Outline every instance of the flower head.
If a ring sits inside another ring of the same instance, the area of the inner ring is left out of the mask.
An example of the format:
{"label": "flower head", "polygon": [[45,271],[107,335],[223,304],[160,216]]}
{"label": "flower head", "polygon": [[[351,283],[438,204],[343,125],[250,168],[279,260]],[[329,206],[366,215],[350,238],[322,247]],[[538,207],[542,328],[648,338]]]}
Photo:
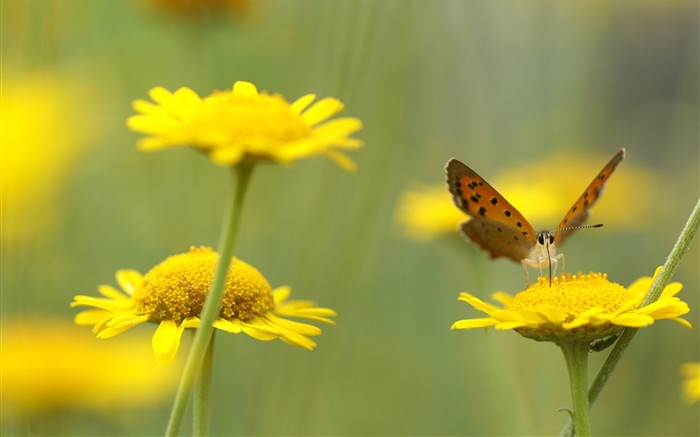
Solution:
{"label": "flower head", "polygon": [[685,379],[683,383],[684,398],[687,404],[692,404],[700,400],[700,362],[689,362],[683,364],[680,369]]}
{"label": "flower head", "polygon": [[19,75],[6,74],[3,70],[3,87],[0,108],[2,115],[2,129],[1,134],[2,152],[1,169],[2,177],[0,202],[3,218],[3,225],[0,229],[0,238],[5,242],[24,242],[55,231],[57,222],[61,220],[61,189],[69,179],[72,171],[96,134],[94,127],[99,122],[94,115],[88,114],[82,109],[89,106],[89,91],[84,83],[80,88],[71,80],[56,73],[26,73]]}
{"label": "flower head", "polygon": [[442,186],[424,186],[417,189],[404,192],[401,196],[396,214],[396,218],[403,226],[407,235],[419,241],[427,241],[445,234],[455,234],[459,224],[465,219],[464,213],[454,207],[450,193]]}
{"label": "flower head", "polygon": [[[122,291],[105,285],[99,287],[99,292],[105,297],[76,296],[71,307],[84,306],[97,308],[80,312],[74,321],[80,325],[94,325],[93,331],[99,339],[112,337],[144,322],[158,323],[158,327],[152,339],[153,350],[159,365],[167,364],[175,357],[184,328],[198,328],[200,321],[199,316],[214,275],[218,254],[208,248],[193,248],[187,253],[171,256],[153,268],[144,276],[133,270],[119,270],[116,276]],[[278,316],[299,317],[332,324],[336,313],[330,309],[317,307],[311,301],[287,301],[290,291],[289,287],[280,287],[274,290],[258,270],[243,261],[234,258],[230,268],[221,310],[218,318],[214,324],[214,328],[231,333],[245,333],[258,340],[266,341],[278,338],[286,343],[312,350],[317,344],[308,337],[321,334],[321,330],[315,326],[289,320]]]}
{"label": "flower head", "polygon": [[156,404],[170,397],[176,386],[178,375],[177,368],[161,369],[148,359],[150,352],[139,339],[129,339],[96,345],[89,333],[67,322],[38,316],[20,319],[3,320],[1,350],[2,361],[0,390],[3,416],[14,413],[31,416],[68,410],[85,410],[112,415],[115,407],[129,406],[134,407]]}
{"label": "flower head", "polygon": [[607,280],[607,274],[592,273],[584,275],[563,275],[553,278],[550,286],[548,278],[540,277],[536,283],[513,297],[503,293],[494,293],[493,298],[501,303],[501,307],[484,302],[468,293],[461,293],[459,299],[468,303],[489,316],[485,318],[460,320],[453,324],[452,329],[468,329],[493,326],[498,330],[512,329],[526,337],[541,341],[552,341],[556,343],[583,340],[594,340],[614,335],[626,327],[640,328],[653,324],[655,320],[670,318],[689,328],[690,323],[679,317],[689,312],[688,305],[675,296],[682,288],[681,283],[671,283],[664,290],[658,302],[639,308],[653,280],[649,277],[640,278],[627,288]]}
{"label": "flower head", "polygon": [[309,156],[325,154],[346,169],[354,170],[354,162],[340,151],[362,147],[362,142],[349,136],[363,127],[359,119],[350,117],[327,120],[343,109],[343,105],[338,99],[324,98],[312,105],[316,95],[308,94],[290,104],[282,96],[259,91],[249,82],[237,81],[231,91],[220,91],[203,98],[188,88],[181,88],[173,93],[161,87],[153,88],[149,94],[155,103],[139,99],[132,104],[138,114],[127,119],[130,129],[149,135],[139,141],[139,147],[144,150],[152,150],[190,145],[208,154],[217,163],[225,165],[235,165],[245,159],[272,161],[286,163]]}

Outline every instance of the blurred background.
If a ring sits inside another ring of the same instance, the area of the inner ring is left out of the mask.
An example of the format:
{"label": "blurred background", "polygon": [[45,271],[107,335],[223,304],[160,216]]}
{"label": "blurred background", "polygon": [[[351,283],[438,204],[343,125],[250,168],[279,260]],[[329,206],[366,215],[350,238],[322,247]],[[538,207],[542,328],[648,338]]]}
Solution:
{"label": "blurred background", "polygon": [[[325,328],[315,352],[233,335],[219,335],[214,368],[212,435],[556,435],[568,418],[569,387],[562,355],[553,344],[529,341],[512,332],[449,331],[453,321],[482,316],[456,298],[464,290],[486,299],[498,289],[515,295],[525,283],[520,265],[492,259],[453,232],[420,233],[411,228],[403,202],[406,192],[443,186],[445,161],[456,156],[490,181],[539,228],[552,228],[604,164],[623,146],[628,156],[610,180],[591,221],[607,224],[601,229],[580,231],[563,246],[569,271],[607,271],[611,280],[627,285],[663,263],[700,194],[698,62],[700,7],[696,0],[581,2],[535,1],[404,1],[242,0],[176,1],[6,0],[2,2],[2,302],[3,348],[13,339],[27,338],[14,374],[2,373],[2,435],[152,435],[164,432],[176,380],[157,370],[150,354],[138,361],[95,353],[95,348],[134,342],[149,348],[154,326],[142,325],[112,340],[97,341],[85,326],[64,335],[77,311],[68,307],[75,294],[95,295],[98,284],[115,285],[115,270],[131,267],[144,272],[168,256],[186,251],[190,245],[217,245],[228,173],[189,149],[144,154],[134,147],[138,136],[125,127],[132,100],[146,97],[151,86],[190,87],[203,96],[244,79],[292,101],[307,93],[336,97],[347,104],[342,114],[362,119],[365,148],[352,154],[359,171],[347,174],[326,158],[307,159],[290,166],[261,166],[254,176],[243,219],[238,256],[260,269],[273,286],[290,285],[294,295],[338,310],[337,326]],[[679,297],[690,304],[693,331],[664,320],[638,334],[592,410],[593,432],[600,435],[700,435],[699,406],[682,403],[680,364],[700,360],[698,244],[696,240],[674,278],[686,285]],[[101,389],[102,401],[59,385],[36,383],[65,380]],[[83,377],[108,372],[106,379],[131,386],[130,396]],[[28,400],[19,397],[18,378],[35,383]],[[591,379],[608,353],[591,355]],[[143,365],[153,378],[132,377]],[[564,200],[547,202],[564,188]],[[67,346],[88,339],[96,346]],[[3,367],[13,359],[3,350]]]}

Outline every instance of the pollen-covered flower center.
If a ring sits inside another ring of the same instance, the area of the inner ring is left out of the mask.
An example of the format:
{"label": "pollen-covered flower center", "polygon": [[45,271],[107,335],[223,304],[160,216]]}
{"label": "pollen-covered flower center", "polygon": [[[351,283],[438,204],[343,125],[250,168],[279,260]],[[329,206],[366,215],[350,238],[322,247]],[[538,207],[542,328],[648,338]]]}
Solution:
{"label": "pollen-covered flower center", "polygon": [[607,274],[592,273],[584,275],[563,275],[552,279],[551,288],[547,278],[540,277],[537,283],[517,294],[509,304],[507,310],[518,311],[546,308],[555,308],[573,317],[595,308],[601,309],[603,313],[613,313],[625,309],[629,309],[639,303],[635,294],[630,292],[620,285],[607,281]]}
{"label": "pollen-covered flower center", "polygon": [[[173,320],[179,322],[189,317],[199,317],[214,275],[218,255],[209,248],[191,248],[190,252],[170,257],[150,270],[144,277],[141,285],[133,295],[138,314],[148,314],[151,321]],[[253,267],[238,259],[234,259],[229,271],[220,317],[229,320],[235,319],[246,321],[265,314],[274,309],[272,289],[266,279]]]}
{"label": "pollen-covered flower center", "polygon": [[308,137],[311,131],[300,115],[291,110],[288,103],[278,96],[272,96],[262,93],[255,98],[236,96],[229,92],[219,92],[206,99],[205,104],[192,123],[201,126],[207,126],[207,129],[199,129],[202,135],[208,136],[213,143],[245,145],[250,147],[289,143],[299,139]]}

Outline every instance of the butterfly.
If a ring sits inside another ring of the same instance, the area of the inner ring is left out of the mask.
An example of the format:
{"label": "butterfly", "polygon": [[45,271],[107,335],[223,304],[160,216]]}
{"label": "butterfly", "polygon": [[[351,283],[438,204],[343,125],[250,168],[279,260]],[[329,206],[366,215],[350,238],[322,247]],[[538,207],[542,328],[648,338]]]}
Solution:
{"label": "butterfly", "polygon": [[602,194],[606,182],[617,166],[625,157],[625,151],[623,147],[601,170],[568,211],[555,230],[551,232],[546,230],[536,231],[523,215],[487,182],[473,170],[455,158],[451,158],[446,165],[447,185],[456,206],[471,217],[460,224],[461,233],[486,251],[494,258],[504,256],[522,264],[529,285],[528,267],[542,269],[548,266],[550,270],[550,285],[553,265],[555,274],[557,266],[561,261],[563,271],[564,255],[556,253],[556,248],[574,231],[580,228],[588,217],[590,208]]}

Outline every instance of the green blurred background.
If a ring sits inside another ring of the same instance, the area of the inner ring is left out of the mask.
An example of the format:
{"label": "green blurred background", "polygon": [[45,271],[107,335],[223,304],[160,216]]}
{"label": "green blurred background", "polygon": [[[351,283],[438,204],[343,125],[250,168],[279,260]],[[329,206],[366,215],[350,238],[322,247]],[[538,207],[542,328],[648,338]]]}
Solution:
{"label": "green blurred background", "polygon": [[[30,174],[33,169],[62,164],[68,169],[51,183],[50,199],[31,212],[3,205],[3,226],[19,235],[2,237],[2,316],[4,320],[41,315],[71,319],[76,312],[67,306],[75,294],[95,295],[98,284],[114,284],[114,272],[121,268],[148,269],[169,255],[186,251],[190,245],[217,245],[228,173],[189,149],[144,154],[134,147],[138,136],[125,128],[131,102],[158,84],[172,90],[185,85],[204,95],[244,79],[292,101],[305,93],[337,97],[347,105],[342,114],[362,119],[365,148],[352,154],[359,170],[351,175],[324,158],[304,160],[290,166],[261,166],[255,174],[244,215],[238,255],[260,269],[274,286],[290,284],[294,295],[338,310],[337,326],[325,328],[313,353],[278,342],[263,343],[241,335],[218,335],[213,390],[212,435],[549,435],[558,433],[568,416],[556,410],[571,405],[563,357],[554,345],[526,340],[512,332],[449,331],[452,322],[479,314],[456,299],[461,290],[486,298],[496,289],[516,293],[524,282],[520,265],[490,259],[473,246],[447,238],[421,243],[408,239],[395,217],[400,194],[418,183],[441,184],[446,160],[456,155],[486,177],[558,153],[594,153],[607,159],[625,145],[628,158],[617,171],[638,165],[656,174],[655,192],[629,187],[629,198],[653,201],[648,213],[627,217],[631,226],[580,232],[566,244],[567,268],[608,272],[612,279],[625,285],[661,266],[699,195],[698,67],[700,8],[698,1],[576,2],[542,1],[224,1],[193,14],[166,1],[4,0],[2,4],[2,55],[3,95],[10,85],[34,75],[50,74],[69,95],[60,100],[66,127],[85,132],[85,147],[65,156],[57,150],[7,163],[9,142],[3,141],[3,164]],[[698,245],[696,240],[675,277],[686,285],[679,296],[691,306],[692,331],[663,320],[638,334],[592,411],[593,432],[599,435],[700,435],[699,407],[681,403],[679,364],[700,359]],[[163,433],[171,402],[167,395],[161,406],[124,412],[101,420],[77,411],[63,417],[59,435],[149,435]],[[28,431],[5,417],[3,436]],[[590,357],[594,376],[606,352]],[[151,335],[153,325],[135,328]]]}

